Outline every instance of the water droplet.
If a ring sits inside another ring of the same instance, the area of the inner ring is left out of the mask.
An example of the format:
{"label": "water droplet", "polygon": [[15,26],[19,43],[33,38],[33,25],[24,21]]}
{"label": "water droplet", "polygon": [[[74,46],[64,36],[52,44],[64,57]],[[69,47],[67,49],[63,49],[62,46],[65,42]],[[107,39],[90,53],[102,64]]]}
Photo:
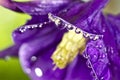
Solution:
{"label": "water droplet", "polygon": [[92,70],[90,74],[92,76],[94,80],[98,80],[96,75]]}
{"label": "water droplet", "polygon": [[99,36],[97,35],[92,39],[94,40],[98,40],[99,38]]}
{"label": "water droplet", "polygon": [[89,0],[83,0],[81,1],[87,2],[91,1]]}
{"label": "water droplet", "polygon": [[25,71],[28,75],[29,74],[31,73],[31,69],[30,68],[26,68]]}
{"label": "water droplet", "polygon": [[73,26],[69,24],[69,26],[68,24],[66,28],[68,29],[66,30],[71,30],[75,28]]}
{"label": "water droplet", "polygon": [[5,60],[7,61],[11,59],[11,57],[9,56],[5,56]]}
{"label": "water droplet", "polygon": [[102,47],[101,43],[100,45],[97,45],[96,47],[101,49]]}
{"label": "water droplet", "polygon": [[104,77],[101,77],[100,80],[105,80]]}
{"label": "water droplet", "polygon": [[41,77],[43,74],[42,70],[39,68],[35,68],[35,72],[38,77]]}
{"label": "water droplet", "polygon": [[40,28],[44,25],[42,24],[43,23],[39,24],[39,28]]}
{"label": "water droplet", "polygon": [[94,39],[95,35],[90,35],[89,37],[90,39]]}
{"label": "water droplet", "polygon": [[91,73],[90,73],[92,77],[95,77],[96,76],[92,70]]}
{"label": "water droplet", "polygon": [[91,63],[90,65],[89,61],[86,62],[88,68],[91,68]]}
{"label": "water droplet", "polygon": [[85,52],[83,55],[84,58],[88,59],[88,56]]}
{"label": "water droplet", "polygon": [[85,38],[89,37],[89,33],[84,32],[83,35]]}
{"label": "water droplet", "polygon": [[25,28],[21,28],[18,30],[22,33],[26,31],[26,29]]}
{"label": "water droplet", "polygon": [[31,26],[33,29],[38,27],[36,24],[35,25],[31,25]]}
{"label": "water droplet", "polygon": [[37,57],[36,56],[32,56],[31,58],[31,62],[32,60],[33,62],[37,60]]}
{"label": "water droplet", "polygon": [[67,24],[60,20],[59,24],[56,26],[60,29],[65,29],[67,25]]}
{"label": "water droplet", "polygon": [[75,31],[78,35],[79,34],[81,33],[81,30],[78,28],[76,28]]}

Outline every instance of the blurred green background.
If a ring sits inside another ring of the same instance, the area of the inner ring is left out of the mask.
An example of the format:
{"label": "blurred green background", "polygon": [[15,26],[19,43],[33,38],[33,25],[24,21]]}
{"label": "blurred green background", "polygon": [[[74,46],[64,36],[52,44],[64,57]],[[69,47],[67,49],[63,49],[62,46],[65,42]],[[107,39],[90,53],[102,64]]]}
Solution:
{"label": "blurred green background", "polygon": [[[1,51],[9,47],[10,46],[11,46],[15,43],[13,43],[11,35],[12,35],[12,31],[21,25],[25,24],[27,20],[29,20],[31,17],[26,14],[22,14],[11,11],[0,6],[0,51]],[[17,58],[10,58],[12,59],[5,61],[7,60],[4,60],[0,59],[0,80],[30,80],[26,74],[22,71],[19,61]],[[119,12],[120,12],[119,7],[120,7],[119,2],[120,4],[120,0],[111,0],[111,1],[107,7],[104,11],[107,13],[111,13],[116,14]],[[27,0],[15,0],[18,1],[29,1]],[[3,0],[0,0],[1,1]]]}
{"label": "blurred green background", "polygon": [[[29,20],[31,17],[26,14],[22,14],[14,12],[1,6],[0,7],[0,51],[1,51],[9,47],[10,46],[11,46],[15,43],[13,43],[11,35],[12,35],[12,31],[21,25],[25,24],[27,20]],[[28,77],[23,71],[21,67],[18,59],[16,58],[11,58],[8,60],[4,60],[0,59],[0,80],[31,80]]]}

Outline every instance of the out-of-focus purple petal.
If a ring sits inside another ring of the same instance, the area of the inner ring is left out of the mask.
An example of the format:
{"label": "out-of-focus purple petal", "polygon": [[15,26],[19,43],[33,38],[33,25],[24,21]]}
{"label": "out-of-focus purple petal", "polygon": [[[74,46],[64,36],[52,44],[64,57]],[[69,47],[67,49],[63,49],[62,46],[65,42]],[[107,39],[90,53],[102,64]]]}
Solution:
{"label": "out-of-focus purple petal", "polygon": [[[46,35],[40,36],[39,36],[31,41],[25,43],[21,46],[19,54],[20,60],[20,61],[25,72],[29,73],[28,74],[32,79],[33,80],[40,80],[38,79],[45,80],[47,79],[52,80],[62,80],[65,75],[65,70],[60,70],[58,69],[54,71],[52,70],[53,66],[52,61],[50,58],[50,57],[55,49],[57,45],[61,39],[62,37],[62,33],[58,32],[60,31],[55,30],[49,33],[44,34]],[[40,75],[39,74],[39,70],[41,74],[41,69],[42,71],[43,76],[42,74],[42,76]],[[39,34],[39,35],[43,35],[41,34],[43,33]],[[36,70],[37,68],[38,72]]]}
{"label": "out-of-focus purple petal", "polygon": [[18,55],[18,53],[20,45],[15,45],[13,46],[12,46],[0,52],[0,58],[6,58],[8,56],[12,56],[17,57]]}
{"label": "out-of-focus purple petal", "polygon": [[0,6],[3,6],[10,9],[15,9],[15,7],[11,2],[11,0],[1,0],[0,2]]}
{"label": "out-of-focus purple petal", "polygon": [[83,57],[78,55],[78,57],[68,66],[67,73],[65,74],[67,74],[65,79],[63,80],[92,80],[92,77],[90,73],[90,69],[88,69],[88,67],[86,65],[86,61]]}
{"label": "out-of-focus purple petal", "polygon": [[119,80],[120,78],[119,73],[120,75],[120,71],[118,67],[112,65],[111,67],[113,79],[115,80]]}
{"label": "out-of-focus purple petal", "polygon": [[113,15],[108,15],[108,18],[107,16],[110,26],[109,27],[111,32],[114,36],[116,43],[117,41],[116,45],[117,43],[117,47],[118,49],[120,54],[120,36],[119,38],[120,34],[120,24],[119,26],[120,20],[120,15],[115,15],[117,16]]}
{"label": "out-of-focus purple petal", "polygon": [[[60,70],[58,69],[54,71],[52,70],[54,66],[53,67],[52,60],[51,61],[50,57],[53,52],[55,48],[51,49],[52,48],[42,51],[39,52],[38,50],[37,55],[39,55],[35,57],[37,57],[37,60],[35,61],[31,61],[32,55],[31,57],[23,56],[28,54],[25,53],[29,53],[32,51],[30,50],[29,49],[27,45],[26,48],[27,49],[26,52],[22,53],[20,53],[20,57],[21,63],[23,67],[23,68],[25,71],[26,72],[27,72],[29,76],[30,76],[32,80],[41,80],[39,79],[44,80],[48,79],[51,80],[62,80],[64,77],[66,72],[65,71],[67,70]],[[34,69],[38,69],[37,68],[41,70],[42,70],[42,75],[38,74],[40,73],[38,72]],[[24,44],[21,50],[24,49],[25,49],[25,48]],[[28,64],[29,64],[29,66],[25,65]],[[30,72],[27,71],[30,69]],[[34,53],[33,57],[35,55]]]}
{"label": "out-of-focus purple petal", "polygon": [[[106,45],[108,48],[109,57],[111,62],[111,68],[113,76],[115,80],[119,80],[120,78],[118,74],[120,74],[120,69],[119,71],[120,63],[120,37],[119,39],[120,33],[120,28],[119,24],[120,20],[120,15],[115,15],[117,16],[113,15],[108,15],[107,18],[108,24],[108,28],[106,29],[108,29],[106,34],[107,38],[105,39],[107,43]],[[110,41],[107,41],[108,40]]]}
{"label": "out-of-focus purple petal", "polygon": [[18,12],[23,12],[18,8],[17,8],[11,0],[0,0],[0,6],[2,6],[11,10]]}
{"label": "out-of-focus purple petal", "polygon": [[104,37],[103,37],[105,45],[107,48],[108,55],[110,59],[110,61],[112,61],[114,65],[116,65],[118,68],[120,65],[120,57],[118,51],[117,46],[114,35],[111,31],[112,26],[108,21],[107,23],[107,19],[104,19],[106,18],[102,16],[103,20],[102,19],[103,23],[102,25],[106,28],[104,33]]}
{"label": "out-of-focus purple petal", "polygon": [[40,1],[36,0],[38,1],[23,2],[14,2],[16,6],[22,10],[22,11],[31,15],[45,15],[50,12],[53,13],[55,13],[59,11],[64,8],[64,7],[68,5],[68,3],[72,1],[73,0],[46,0],[48,1],[44,0],[38,0]]}

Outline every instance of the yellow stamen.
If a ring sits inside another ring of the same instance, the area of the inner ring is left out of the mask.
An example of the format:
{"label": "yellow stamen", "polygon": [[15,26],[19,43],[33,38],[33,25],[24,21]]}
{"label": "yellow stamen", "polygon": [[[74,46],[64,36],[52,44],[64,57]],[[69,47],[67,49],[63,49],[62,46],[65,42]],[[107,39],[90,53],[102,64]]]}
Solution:
{"label": "yellow stamen", "polygon": [[65,33],[61,42],[57,47],[57,48],[51,57],[55,65],[55,70],[57,66],[58,68],[62,69],[65,68],[67,65],[68,64],[73,61],[78,54],[78,53],[82,53],[83,49],[84,50],[86,43],[86,39],[84,38],[82,32],[81,34],[77,34],[73,31],[68,31],[70,32]]}

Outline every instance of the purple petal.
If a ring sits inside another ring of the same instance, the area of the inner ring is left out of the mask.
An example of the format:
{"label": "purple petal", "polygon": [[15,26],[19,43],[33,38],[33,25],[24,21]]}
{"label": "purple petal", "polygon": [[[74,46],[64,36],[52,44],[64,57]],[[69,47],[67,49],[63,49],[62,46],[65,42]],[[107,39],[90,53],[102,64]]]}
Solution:
{"label": "purple petal", "polygon": [[[53,80],[57,80],[55,79],[61,80],[65,75],[65,70],[60,70],[58,69],[54,71],[52,70],[54,66],[53,67],[52,60],[51,61],[50,57],[53,52],[55,48],[56,47],[52,48],[46,48],[47,50],[40,51],[34,48],[40,45],[40,42],[39,44],[35,44],[34,46],[32,45],[31,47],[31,44],[26,44],[28,43],[24,44],[23,44],[22,48],[21,46],[19,57],[20,55],[20,61],[25,72],[30,76],[32,80],[44,80],[48,79]],[[37,60],[33,59],[32,59],[35,55],[36,59]],[[39,69],[37,72],[36,69]],[[27,54],[28,52],[29,54],[29,55]]]}
{"label": "purple petal", "polygon": [[111,24],[109,27],[111,32],[114,36],[115,40],[117,43],[117,47],[120,53],[120,36],[119,38],[120,34],[120,24],[119,26],[120,20],[120,15],[115,15],[117,16],[113,15],[108,15],[108,20],[110,25]]}
{"label": "purple petal", "polygon": [[11,10],[18,12],[23,12],[21,10],[17,8],[11,0],[1,0],[0,2],[0,6],[2,6]]}
{"label": "purple petal", "polygon": [[[107,35],[105,35],[110,37],[106,37],[108,38],[105,40],[109,39],[107,40],[112,39],[107,43],[109,55],[111,62],[111,67],[113,74],[113,78],[114,76],[115,80],[119,80],[120,77],[117,75],[120,74],[120,69],[119,71],[120,63],[120,54],[119,56],[120,50],[120,38],[119,37],[120,33],[120,29],[119,26],[120,28],[119,24],[120,20],[120,16],[119,15],[113,16],[115,15],[109,15],[107,16],[108,20],[107,18],[109,24],[108,29],[109,30]],[[110,35],[112,36],[109,36]]]}
{"label": "purple petal", "polygon": [[99,40],[95,41],[92,41],[88,42],[88,43],[86,47],[86,49],[84,55],[85,55],[89,56],[85,58],[89,59],[88,60],[87,64],[89,68],[93,68],[92,69],[94,76],[92,76],[98,79],[109,80],[110,80],[111,76],[110,69],[108,65],[109,65],[109,62],[108,57],[106,52],[106,48],[103,42],[103,40]]}
{"label": "purple petal", "polygon": [[[41,80],[39,79],[44,80],[49,79],[53,80],[53,79],[57,80],[55,79],[61,80],[65,75],[65,70],[60,70],[58,69],[54,71],[51,69],[53,68],[52,61],[50,58],[51,55],[55,49],[57,45],[61,39],[62,35],[63,34],[59,32],[55,30],[55,32],[53,29],[53,31],[46,34],[42,36],[38,36],[40,37],[34,39],[34,41],[32,38],[32,41],[27,42],[22,45],[20,49],[19,55],[20,59],[20,61],[25,72],[29,73],[28,74],[32,79],[33,80]],[[36,71],[37,68],[39,72],[41,69],[43,74],[41,77]]]}
{"label": "purple petal", "polygon": [[[14,40],[16,43],[20,43],[20,44],[25,42],[33,40],[39,38],[41,38],[49,34],[53,34],[54,32],[59,32],[59,31],[55,26],[53,23],[43,25],[45,24],[42,23],[38,24],[35,24],[35,26],[39,26],[34,28],[30,27],[32,25],[26,25],[21,27],[14,31],[13,36]],[[41,25],[39,24],[43,24],[42,27],[38,27]],[[20,31],[23,30],[25,29],[25,31],[23,32]],[[25,28],[28,27],[30,28]],[[58,33],[54,33],[56,34]]]}
{"label": "purple petal", "polygon": [[[120,67],[120,58],[117,47],[114,35],[111,31],[110,26],[112,29],[112,25],[110,24],[105,24],[107,23],[105,18],[103,18],[103,26],[107,28],[106,29],[104,35],[104,39],[103,37],[105,45],[107,48],[108,55],[110,59],[115,66]],[[113,29],[114,29],[114,28],[113,27]]]}
{"label": "purple petal", "polygon": [[118,67],[112,66],[111,65],[112,75],[114,78],[114,80],[119,80],[120,78],[119,73],[120,75],[120,69]]}
{"label": "purple petal", "polygon": [[[108,1],[109,0],[101,0],[103,1],[99,0],[94,0],[86,3],[84,3],[77,1],[79,2],[71,3],[71,4],[68,8],[67,10],[67,7],[64,11],[63,9],[63,13],[61,10],[61,13],[56,16],[58,16],[62,18],[63,19],[64,19],[74,25],[76,25],[76,27],[78,27],[88,32],[96,33],[99,34],[97,33],[102,33],[101,27],[102,27],[100,22],[101,20],[100,21],[101,11],[104,6],[105,6]],[[98,26],[99,24],[99,28]]]}
{"label": "purple petal", "polygon": [[16,45],[12,46],[2,51],[0,51],[0,58],[6,58],[8,56],[12,56],[17,57],[18,55],[18,53],[20,45]]}
{"label": "purple petal", "polygon": [[62,9],[70,2],[72,1],[70,0],[46,0],[48,1],[42,0],[38,0],[40,1],[36,1],[24,2],[14,2],[16,6],[22,10],[22,11],[31,15],[45,15],[50,12],[55,13]]}
{"label": "purple petal", "polygon": [[82,57],[78,55],[78,56],[68,67],[67,71],[66,75],[67,73],[65,80],[92,80],[92,77],[90,73],[90,69],[88,69],[85,63],[86,63],[86,60]]}

